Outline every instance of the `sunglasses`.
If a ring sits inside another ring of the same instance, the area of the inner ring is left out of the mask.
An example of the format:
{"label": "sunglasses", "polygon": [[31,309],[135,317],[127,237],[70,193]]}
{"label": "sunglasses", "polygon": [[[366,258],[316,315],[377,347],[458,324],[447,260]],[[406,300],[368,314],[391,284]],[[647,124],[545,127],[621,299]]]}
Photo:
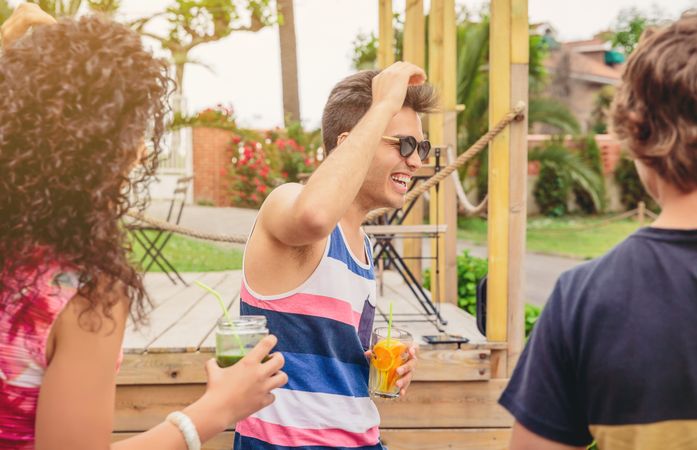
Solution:
{"label": "sunglasses", "polygon": [[427,160],[431,149],[431,144],[427,139],[419,142],[412,136],[402,136],[398,137],[388,136],[382,136],[382,139],[399,145],[399,150],[402,157],[407,158],[411,156],[414,151],[418,150],[418,155],[421,161]]}

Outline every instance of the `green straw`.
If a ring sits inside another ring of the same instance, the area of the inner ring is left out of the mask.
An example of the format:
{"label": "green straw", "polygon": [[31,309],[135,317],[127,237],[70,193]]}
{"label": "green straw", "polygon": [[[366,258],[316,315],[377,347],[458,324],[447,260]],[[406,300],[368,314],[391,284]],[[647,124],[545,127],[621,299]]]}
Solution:
{"label": "green straw", "polygon": [[233,336],[234,336],[241,351],[244,357],[246,353],[244,346],[241,341],[238,335],[235,331],[235,327],[233,322],[229,315],[227,308],[224,303],[222,299],[220,294],[212,288],[201,282],[197,280],[194,283],[214,296],[217,300],[223,312],[224,316],[226,320],[230,325],[232,329]]}
{"label": "green straw", "polygon": [[392,300],[389,304],[389,313],[388,324],[387,341],[388,345],[390,343],[391,335],[392,324],[393,314],[393,303]]}

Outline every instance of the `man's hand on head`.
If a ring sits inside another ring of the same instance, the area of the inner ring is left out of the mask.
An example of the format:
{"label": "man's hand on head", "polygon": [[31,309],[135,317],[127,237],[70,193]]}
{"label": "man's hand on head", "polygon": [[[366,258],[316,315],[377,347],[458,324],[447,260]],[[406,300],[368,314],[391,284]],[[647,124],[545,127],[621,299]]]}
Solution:
{"label": "man's hand on head", "polygon": [[54,18],[42,10],[36,4],[28,3],[22,3],[16,7],[12,14],[8,19],[0,28],[0,38],[3,48],[7,48],[15,42],[27,32],[33,26],[48,24],[53,24],[56,22]]}
{"label": "man's hand on head", "polygon": [[389,113],[393,115],[401,110],[406,96],[407,88],[413,85],[419,85],[424,83],[426,79],[426,75],[423,69],[413,64],[406,62],[396,62],[383,70],[373,78],[372,83],[373,106],[378,106],[385,107]]}

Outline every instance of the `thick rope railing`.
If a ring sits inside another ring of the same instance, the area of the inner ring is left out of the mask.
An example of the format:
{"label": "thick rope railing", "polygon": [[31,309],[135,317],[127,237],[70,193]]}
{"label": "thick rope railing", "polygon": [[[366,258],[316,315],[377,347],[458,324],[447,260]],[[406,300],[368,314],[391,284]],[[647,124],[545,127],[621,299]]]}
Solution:
{"label": "thick rope railing", "polygon": [[[414,187],[405,197],[404,203],[407,204],[439,183],[478,154],[499,134],[509,125],[513,122],[524,119],[525,103],[521,102],[491,129],[487,133],[482,136],[453,162],[448,165],[426,181]],[[386,213],[393,210],[390,208],[380,208],[369,213],[364,222],[369,222]]]}
{"label": "thick rope railing", "polygon": [[128,211],[126,215],[137,220],[162,230],[168,231],[187,236],[210,241],[245,244],[247,242],[248,236],[244,235],[229,235],[206,233],[200,232],[145,215],[135,211]]}
{"label": "thick rope railing", "polygon": [[[520,102],[516,107],[497,123],[494,127],[481,137],[470,147],[454,161],[430,178],[412,189],[405,197],[405,204],[411,201],[439,183],[479,153],[499,134],[512,122],[522,120],[524,116],[525,106],[524,102]],[[248,236],[240,235],[225,235],[200,232],[151,217],[136,211],[129,211],[126,215],[141,222],[163,230],[200,239],[212,241],[243,244],[247,242]],[[368,214],[365,221],[366,223],[391,210],[390,208],[381,208]]]}

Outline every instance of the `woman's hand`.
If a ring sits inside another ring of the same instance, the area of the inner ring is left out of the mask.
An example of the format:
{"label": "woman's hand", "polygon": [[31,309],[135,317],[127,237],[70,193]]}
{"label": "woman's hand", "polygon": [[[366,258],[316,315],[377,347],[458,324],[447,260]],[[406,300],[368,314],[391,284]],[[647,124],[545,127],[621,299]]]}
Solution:
{"label": "woman's hand", "polygon": [[264,361],[278,341],[275,336],[267,336],[253,349],[235,365],[225,368],[220,368],[214,359],[209,360],[206,365],[208,380],[207,390],[202,399],[212,407],[211,417],[222,417],[226,421],[225,426],[238,421],[271,404],[274,400],[274,396],[270,391],[281,387],[287,383],[288,377],[281,369],[284,364],[284,359],[281,353],[273,353],[264,363]]}
{"label": "woman's hand", "polygon": [[42,10],[36,4],[28,3],[22,3],[16,7],[13,13],[8,19],[0,28],[0,38],[3,48],[7,48],[27,32],[33,26],[48,24],[53,24],[56,22],[54,18]]}

